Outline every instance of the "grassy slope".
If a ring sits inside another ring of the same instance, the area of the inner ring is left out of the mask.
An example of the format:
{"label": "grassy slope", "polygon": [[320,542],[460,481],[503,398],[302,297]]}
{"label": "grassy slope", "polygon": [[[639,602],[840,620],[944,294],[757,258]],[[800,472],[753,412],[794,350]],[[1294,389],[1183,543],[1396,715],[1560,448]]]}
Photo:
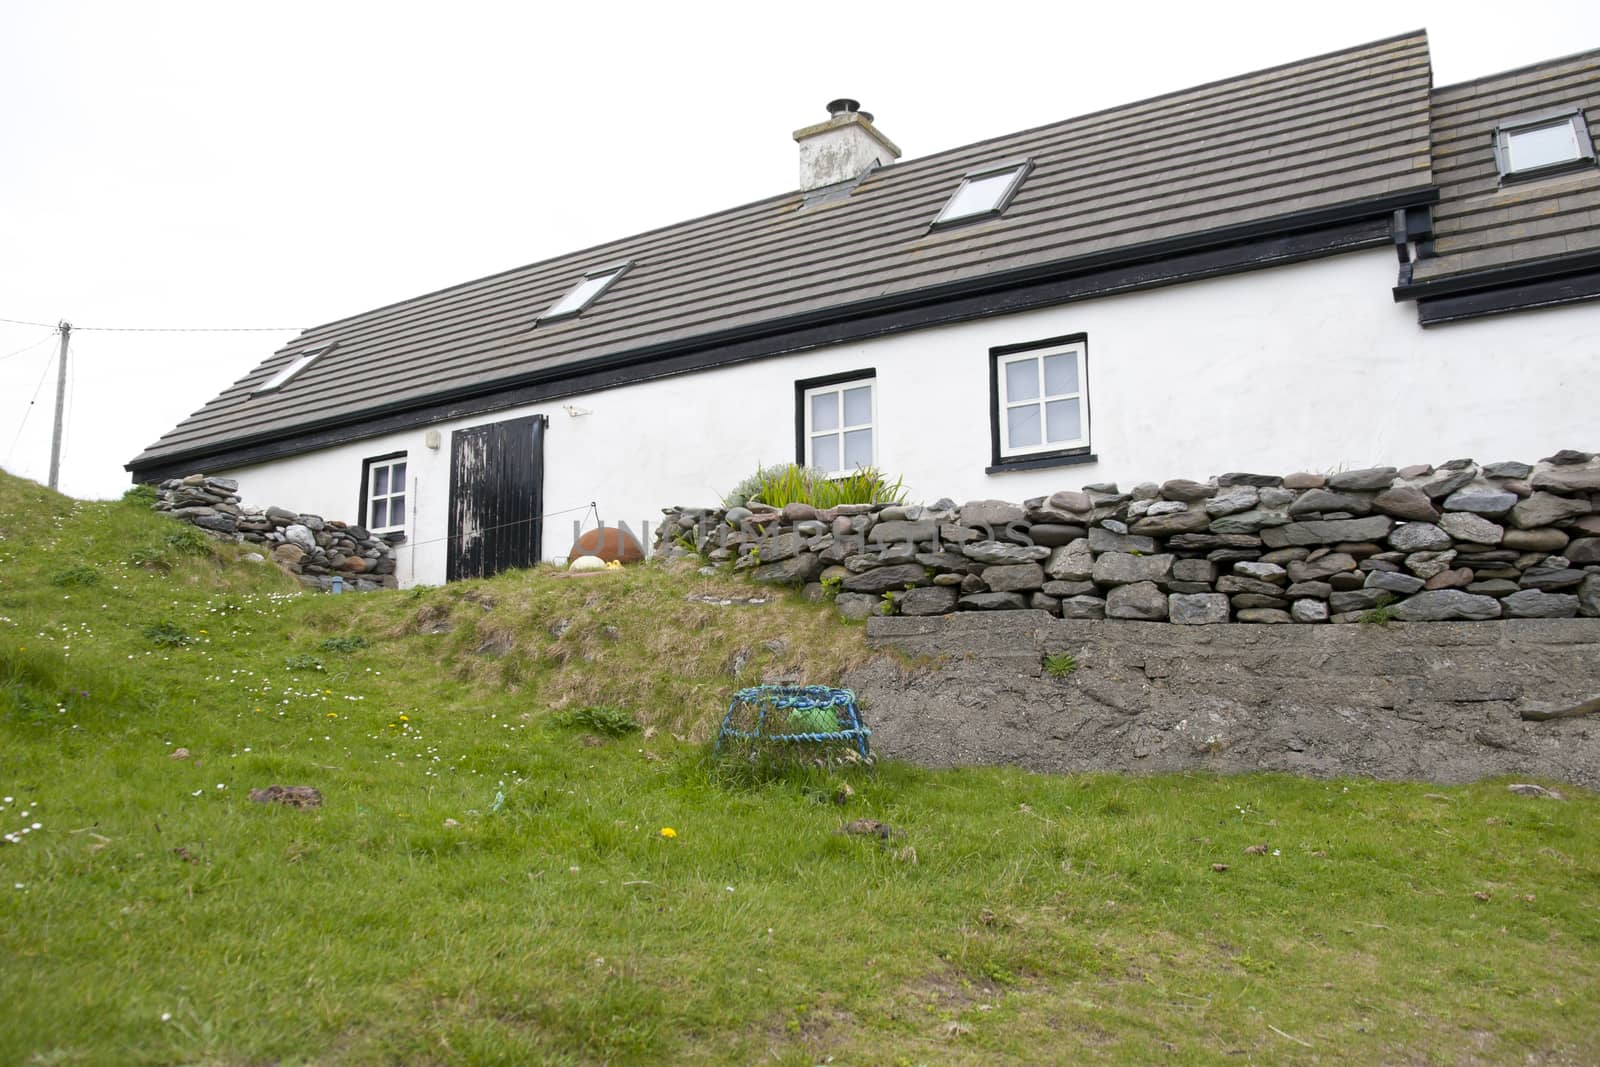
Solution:
{"label": "grassy slope", "polygon": [[[168,543],[176,526],[131,504],[78,504],[0,474],[0,796],[0,833],[42,825],[0,853],[0,1063],[545,1062],[1017,1062],[1593,1062],[1600,1059],[1600,801],[1571,789],[1565,803],[1510,796],[1500,784],[1455,789],[1269,777],[1061,778],[1004,771],[928,772],[892,764],[850,773],[855,797],[830,804],[837,781],[819,770],[757,776],[714,769],[702,744],[732,683],[730,665],[826,678],[859,653],[859,634],[800,602],[724,607],[686,602],[687,593],[750,588],[647,568],[582,580],[525,574],[413,593],[314,598],[234,550]],[[602,743],[549,712],[601,702],[632,708],[652,731]],[[328,797],[320,812],[249,804],[248,789],[272,783],[317,785]],[[839,825],[864,815],[904,829],[888,844],[845,837]],[[162,648],[145,631],[163,621],[195,641]],[[371,643],[350,652],[324,650],[326,638],[355,633]]]}

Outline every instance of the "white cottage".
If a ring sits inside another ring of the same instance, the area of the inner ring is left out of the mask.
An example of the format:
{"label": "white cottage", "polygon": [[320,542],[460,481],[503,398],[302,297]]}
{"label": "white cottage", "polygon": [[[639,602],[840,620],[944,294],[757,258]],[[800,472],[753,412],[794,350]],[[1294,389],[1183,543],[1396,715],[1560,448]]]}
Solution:
{"label": "white cottage", "polygon": [[[567,510],[594,503],[600,518],[638,528],[668,504],[710,502],[762,463],[793,459],[834,472],[870,462],[902,478],[915,497],[1021,499],[1084,483],[1204,476],[1232,469],[1315,470],[1460,456],[1532,458],[1592,437],[1600,314],[1600,186],[1589,112],[1600,118],[1600,50],[1439,89],[1433,87],[1426,34],[1420,31],[907,161],[854,100],[833,101],[827,121],[799,130],[800,188],[771,198],[436,292],[308,330],[129,462],[135,480],[149,482],[199,471],[238,479],[246,502],[280,503],[404,535],[400,582],[432,583],[566,555],[573,536]],[[378,369],[384,387],[353,394],[342,384]]]}

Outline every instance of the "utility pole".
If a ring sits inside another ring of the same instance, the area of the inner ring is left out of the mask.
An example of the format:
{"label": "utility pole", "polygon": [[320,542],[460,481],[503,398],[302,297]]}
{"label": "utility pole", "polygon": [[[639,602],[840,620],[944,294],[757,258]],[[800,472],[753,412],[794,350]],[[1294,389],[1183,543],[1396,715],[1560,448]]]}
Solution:
{"label": "utility pole", "polygon": [[67,382],[67,370],[68,344],[71,327],[70,323],[63,320],[58,325],[60,340],[58,360],[58,380],[55,401],[55,414],[48,484],[51,490],[58,489],[61,449],[63,433],[65,391]]}

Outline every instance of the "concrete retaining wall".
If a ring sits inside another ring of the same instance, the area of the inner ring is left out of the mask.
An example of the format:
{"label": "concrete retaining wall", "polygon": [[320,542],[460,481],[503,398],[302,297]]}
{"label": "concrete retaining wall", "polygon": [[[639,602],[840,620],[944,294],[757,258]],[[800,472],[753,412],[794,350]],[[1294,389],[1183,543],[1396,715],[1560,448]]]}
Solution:
{"label": "concrete retaining wall", "polygon": [[[1521,720],[1518,709],[1537,704],[1568,706],[1600,696],[1600,619],[1291,627],[1230,624],[1189,628],[1155,623],[1070,621],[1033,611],[922,618],[884,617],[867,620],[868,643],[914,656],[911,667],[885,656],[847,675],[845,682],[863,695],[875,753],[934,766],[1005,764],[1052,772],[1281,771],[1322,777],[1351,775],[1457,783],[1498,775],[1541,776],[1600,790],[1600,716],[1535,723]],[[1060,678],[1043,670],[1044,657],[1054,652],[1074,656],[1076,669]]]}

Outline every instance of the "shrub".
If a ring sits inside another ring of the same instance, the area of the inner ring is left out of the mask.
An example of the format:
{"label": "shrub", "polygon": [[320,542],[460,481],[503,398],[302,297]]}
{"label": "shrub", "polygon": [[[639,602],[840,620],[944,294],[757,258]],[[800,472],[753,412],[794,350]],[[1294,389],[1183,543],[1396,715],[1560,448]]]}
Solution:
{"label": "shrub", "polygon": [[[848,504],[899,503],[905,498],[901,478],[890,482],[885,475],[874,467],[864,467],[833,479],[814,469],[789,464],[759,470],[735,488],[723,502],[728,506],[741,506],[755,499],[777,509],[791,503],[803,503],[821,509]],[[734,504],[734,498],[741,495],[743,499]]]}
{"label": "shrub", "polygon": [[330,653],[347,654],[368,647],[369,643],[365,637],[358,635],[339,635],[325,639],[320,646],[322,651]]}
{"label": "shrub", "polygon": [[51,581],[55,586],[66,587],[89,586],[96,584],[99,579],[99,573],[94,567],[86,564],[77,564],[56,572],[51,577]]}
{"label": "shrub", "polygon": [[180,553],[201,554],[209,552],[211,543],[204,533],[192,526],[183,525],[165,535],[163,539],[165,546]]}
{"label": "shrub", "polygon": [[169,620],[164,620],[144,628],[144,635],[159,647],[180,647],[193,642],[194,638],[187,634],[185,630]]}
{"label": "shrub", "polygon": [[133,486],[124,493],[121,499],[125,502],[149,506],[154,505],[158,498],[157,489],[153,484],[142,483]]}
{"label": "shrub", "polygon": [[620,707],[601,705],[595,705],[561,713],[556,716],[556,722],[562,726],[588,729],[601,734],[617,737],[640,730],[640,725],[630,712]]}
{"label": "shrub", "polygon": [[314,671],[324,671],[324,664],[318,657],[302,653],[289,656],[285,661],[285,667],[291,671],[309,670]]}

